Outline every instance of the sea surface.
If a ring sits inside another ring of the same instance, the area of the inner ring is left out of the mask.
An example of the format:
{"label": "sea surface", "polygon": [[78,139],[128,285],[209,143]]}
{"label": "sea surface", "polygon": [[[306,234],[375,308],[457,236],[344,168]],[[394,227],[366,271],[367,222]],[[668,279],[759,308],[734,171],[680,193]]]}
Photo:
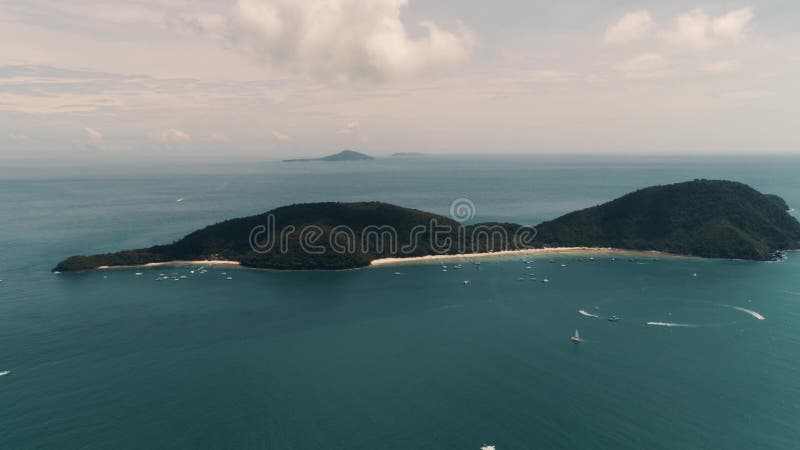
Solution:
{"label": "sea surface", "polygon": [[[649,185],[703,178],[732,178],[800,206],[800,157],[598,156],[548,156],[534,157],[426,157],[347,163],[284,164],[273,162],[195,166],[0,167],[0,371],[11,371],[0,379],[0,449],[256,449],[305,450],[448,449],[477,450],[485,444],[501,449],[797,449],[800,437],[800,253],[778,263],[651,257],[572,256],[493,259],[444,273],[439,264],[417,264],[335,272],[271,272],[217,267],[200,274],[195,267],[118,270],[55,275],[49,271],[63,257],[168,243],[202,226],[296,202],[379,200],[447,215],[452,200],[468,197],[476,206],[475,222],[493,220],[535,224]],[[585,341],[577,346],[569,339],[577,327]]]}

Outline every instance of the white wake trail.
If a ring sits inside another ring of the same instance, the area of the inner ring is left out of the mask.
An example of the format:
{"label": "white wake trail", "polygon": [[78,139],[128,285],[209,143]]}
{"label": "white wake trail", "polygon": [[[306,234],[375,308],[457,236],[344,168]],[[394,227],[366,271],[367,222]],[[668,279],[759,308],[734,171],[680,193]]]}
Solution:
{"label": "white wake trail", "polygon": [[677,327],[684,327],[691,328],[698,327],[698,325],[681,323],[658,322],[647,322],[646,325],[651,326]]}
{"label": "white wake trail", "polygon": [[741,307],[730,305],[723,305],[731,308],[746,313],[759,320],[765,320],[765,317],[761,314],[755,311]]}

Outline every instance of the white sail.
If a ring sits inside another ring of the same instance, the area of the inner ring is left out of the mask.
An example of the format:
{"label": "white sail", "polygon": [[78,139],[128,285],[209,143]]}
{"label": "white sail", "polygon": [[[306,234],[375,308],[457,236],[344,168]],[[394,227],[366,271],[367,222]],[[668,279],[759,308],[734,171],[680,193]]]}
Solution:
{"label": "white sail", "polygon": [[576,328],[574,337],[580,339],[580,335],[578,329],[577,330]]}

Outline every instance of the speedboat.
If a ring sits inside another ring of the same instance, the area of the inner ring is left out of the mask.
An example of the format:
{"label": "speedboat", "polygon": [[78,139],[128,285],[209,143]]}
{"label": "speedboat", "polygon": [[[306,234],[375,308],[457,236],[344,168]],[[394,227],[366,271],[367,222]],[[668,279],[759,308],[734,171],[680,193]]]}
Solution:
{"label": "speedboat", "polygon": [[613,315],[608,318],[608,321],[613,322],[619,321],[620,319],[621,318],[615,315]]}

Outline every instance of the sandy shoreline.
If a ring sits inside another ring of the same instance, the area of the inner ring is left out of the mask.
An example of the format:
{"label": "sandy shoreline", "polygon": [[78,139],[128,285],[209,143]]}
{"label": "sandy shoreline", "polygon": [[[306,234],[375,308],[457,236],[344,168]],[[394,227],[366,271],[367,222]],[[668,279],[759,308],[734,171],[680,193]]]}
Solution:
{"label": "sandy shoreline", "polygon": [[[678,255],[655,251],[644,251],[597,247],[555,247],[551,248],[545,248],[514,250],[485,253],[431,255],[415,257],[387,258],[372,260],[370,267],[381,266],[428,263],[435,263],[471,260],[501,259],[515,257],[551,255],[604,255],[624,257],[643,256],[682,257]],[[94,270],[107,270],[149,268],[171,266],[214,266],[243,267],[239,261],[219,260],[176,260],[172,261],[157,262],[140,265],[112,266],[100,266]],[[252,268],[258,270],[272,270],[270,269]]]}
{"label": "sandy shoreline", "polygon": [[678,257],[678,255],[654,251],[647,251],[627,250],[612,248],[590,247],[555,247],[551,248],[545,248],[514,250],[485,253],[434,255],[400,258],[384,258],[371,261],[371,266],[393,265],[410,263],[443,262],[513,257],[517,256],[556,255],[595,255],[599,254],[625,256],[651,256]]}
{"label": "sandy shoreline", "polygon": [[140,265],[118,266],[100,266],[95,269],[98,270],[111,270],[120,269],[143,268],[149,268],[167,266],[184,266],[188,265],[209,266],[238,266],[242,265],[238,261],[216,260],[200,260],[192,261],[174,260],[176,261],[157,262]]}

